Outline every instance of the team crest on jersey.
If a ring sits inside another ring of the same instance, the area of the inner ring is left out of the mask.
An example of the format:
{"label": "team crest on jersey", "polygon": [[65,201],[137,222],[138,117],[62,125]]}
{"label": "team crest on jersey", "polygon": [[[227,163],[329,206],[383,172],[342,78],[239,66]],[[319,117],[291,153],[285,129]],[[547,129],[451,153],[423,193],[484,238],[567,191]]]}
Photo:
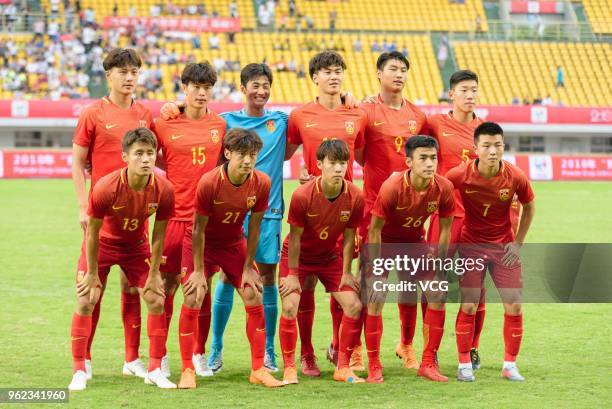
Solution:
{"label": "team crest on jersey", "polygon": [[499,192],[499,197],[501,201],[505,201],[509,200],[510,196],[510,189],[500,189]]}
{"label": "team crest on jersey", "polygon": [[436,201],[430,201],[429,203],[428,201],[427,209],[428,213],[432,213],[436,211],[438,207],[438,202]]}
{"label": "team crest on jersey", "polygon": [[255,205],[256,201],[256,196],[249,196],[251,197],[247,197],[247,206],[249,209],[251,208]]}
{"label": "team crest on jersey", "polygon": [[348,222],[348,221],[350,217],[350,210],[346,210],[348,211],[340,211],[340,221],[343,222]]}
{"label": "team crest on jersey", "polygon": [[408,123],[409,129],[411,133],[411,134],[415,134],[417,130],[417,121],[413,120],[409,120]]}
{"label": "team crest on jersey", "polygon": [[210,132],[212,142],[216,144],[217,143],[219,142],[219,131],[216,129],[212,129]]}
{"label": "team crest on jersey", "polygon": [[151,215],[157,211],[158,207],[158,203],[148,203],[147,210],[148,214]]}
{"label": "team crest on jersey", "polygon": [[355,129],[355,125],[354,121],[345,121],[345,125],[346,133],[350,135],[351,135],[354,133]]}
{"label": "team crest on jersey", "polygon": [[187,267],[182,267],[181,269],[180,276],[182,280],[186,275],[187,273]]}
{"label": "team crest on jersey", "polygon": [[275,121],[271,119],[266,122],[266,126],[269,133],[271,133],[275,131]]}
{"label": "team crest on jersey", "polygon": [[139,127],[149,128],[147,126],[147,121],[145,120],[139,120]]}

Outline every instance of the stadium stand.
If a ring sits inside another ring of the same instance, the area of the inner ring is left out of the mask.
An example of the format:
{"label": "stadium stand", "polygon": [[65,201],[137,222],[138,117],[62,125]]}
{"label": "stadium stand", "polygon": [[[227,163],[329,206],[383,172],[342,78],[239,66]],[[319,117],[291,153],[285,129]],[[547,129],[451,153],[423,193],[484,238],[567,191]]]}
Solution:
{"label": "stadium stand", "polygon": [[583,0],[582,2],[589,20],[592,26],[593,32],[598,33],[612,34],[612,3],[608,0]]}

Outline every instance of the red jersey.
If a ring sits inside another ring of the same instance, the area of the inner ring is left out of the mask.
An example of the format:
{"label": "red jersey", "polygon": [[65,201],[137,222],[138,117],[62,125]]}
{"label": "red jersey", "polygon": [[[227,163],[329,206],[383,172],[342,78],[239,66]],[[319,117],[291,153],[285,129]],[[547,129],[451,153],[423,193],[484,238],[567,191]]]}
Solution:
{"label": "red jersey", "polygon": [[156,220],[162,221],[170,219],[174,214],[174,195],[171,183],[162,176],[151,174],[147,185],[142,191],[135,191],[129,186],[127,178],[127,168],[122,168],[102,177],[94,187],[89,197],[88,216],[103,219],[103,224],[100,234],[100,239],[112,244],[136,244],[147,237],[147,221],[150,216],[156,213]]}
{"label": "red jersey", "polygon": [[527,203],[534,200],[534,194],[527,176],[517,167],[504,160],[501,161],[501,166],[498,174],[489,179],[482,178],[477,168],[477,159],[455,168],[448,172],[446,176],[460,193],[465,208],[466,216],[461,235],[461,241],[468,243],[506,243],[514,240],[510,214],[512,199],[516,193],[520,203]]}
{"label": "red jersey", "polygon": [[73,143],[89,149],[89,155],[92,165],[91,189],[101,177],[115,170],[123,168],[125,164],[122,159],[122,139],[126,132],[141,127],[154,128],[152,115],[148,108],[135,100],[128,109],[120,108],[105,97],[86,107],[80,115],[74,135]]}
{"label": "red jersey", "polygon": [[270,187],[271,185],[270,179],[266,174],[257,170],[253,171],[242,185],[236,186],[229,181],[227,173],[226,165],[221,165],[207,173],[200,179],[197,186],[195,207],[198,214],[209,217],[205,232],[206,240],[205,247],[225,247],[234,246],[244,240],[243,227],[243,222],[248,212],[258,213],[267,210]]}
{"label": "red jersey", "polygon": [[393,108],[385,104],[379,95],[375,103],[361,105],[367,116],[367,126],[365,132],[364,192],[366,208],[370,209],[373,205],[379,190],[384,181],[394,172],[406,170],[405,142],[410,137],[421,133],[427,122],[425,114],[417,107],[404,99],[400,109]]}
{"label": "red jersey", "polygon": [[[304,228],[301,240],[300,263],[313,264],[327,263],[338,257],[338,240],[346,228],[357,229],[363,217],[364,203],[363,195],[360,189],[351,182],[345,181],[340,195],[332,201],[326,198],[321,186],[321,176],[297,188],[292,195],[288,217],[288,224]],[[283,244],[283,252],[287,255],[289,236],[287,236]]]}
{"label": "red jersey", "polygon": [[410,170],[401,173],[393,175],[383,183],[372,210],[372,215],[376,216],[385,220],[385,224],[382,230],[382,242],[389,243],[420,243],[424,242],[425,231],[423,227],[427,219],[438,209],[440,217],[451,217],[454,209],[453,186],[448,179],[436,174],[425,191],[416,191],[410,184]]}
{"label": "red jersey", "polygon": [[365,143],[364,135],[367,120],[365,112],[359,109],[351,109],[341,106],[333,110],[329,110],[315,101],[292,110],[288,120],[287,137],[289,143],[296,145],[303,145],[303,155],[306,168],[311,175],[322,175],[317,166],[316,152],[322,141],[330,139],[338,139],[347,143],[350,153],[350,157],[347,172],[345,178],[352,181],[352,170],[355,150],[363,148]]}
{"label": "red jersey", "polygon": [[160,145],[166,164],[166,175],[175,188],[175,200],[176,212],[174,220],[191,221],[193,216],[195,198],[197,183],[203,175],[217,166],[218,159],[222,149],[222,141],[226,132],[226,120],[209,110],[200,120],[190,120],[183,115],[170,121],[157,120],[155,125]]}

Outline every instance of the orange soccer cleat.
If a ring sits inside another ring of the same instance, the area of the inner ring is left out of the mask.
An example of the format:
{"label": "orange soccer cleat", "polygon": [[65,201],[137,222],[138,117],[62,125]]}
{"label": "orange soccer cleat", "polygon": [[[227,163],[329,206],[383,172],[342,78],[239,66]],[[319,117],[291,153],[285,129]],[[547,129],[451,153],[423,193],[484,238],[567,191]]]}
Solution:
{"label": "orange soccer cleat", "polygon": [[403,344],[399,342],[396,348],[396,356],[404,361],[406,369],[419,369],[419,363],[417,359],[411,344]]}
{"label": "orange soccer cleat", "polygon": [[276,379],[263,367],[257,370],[252,370],[249,378],[249,382],[253,384],[261,384],[269,388],[281,387],[285,385],[283,382]]}
{"label": "orange soccer cleat", "polygon": [[285,367],[284,372],[283,379],[283,383],[286,385],[292,384],[296,384],[300,383],[298,381],[297,370],[295,366],[288,366],[290,367]]}
{"label": "orange soccer cleat", "polygon": [[370,364],[369,367],[368,378],[367,376],[366,382],[371,383],[383,383],[384,381],[383,374],[383,370],[382,366],[378,363],[374,363],[376,364]]}
{"label": "orange soccer cleat", "polygon": [[316,356],[313,354],[305,354],[301,356],[301,370],[303,375],[313,377],[320,377],[321,373],[316,362]]}
{"label": "orange soccer cleat", "polygon": [[182,373],[178,386],[179,389],[192,389],[196,388],[196,379],[195,372],[194,370],[190,368],[186,368]]}
{"label": "orange soccer cleat", "polygon": [[351,355],[349,366],[353,371],[363,371],[366,369],[365,368],[362,356],[362,345],[360,344],[355,346]]}
{"label": "orange soccer cleat", "polygon": [[435,382],[448,382],[448,378],[440,373],[438,365],[434,363],[428,364],[422,364],[417,372],[417,376],[423,377]]}
{"label": "orange soccer cleat", "polygon": [[362,378],[361,378],[355,374],[352,369],[348,367],[343,367],[345,368],[336,369],[333,375],[333,379],[337,381],[349,383],[363,383],[366,381]]}

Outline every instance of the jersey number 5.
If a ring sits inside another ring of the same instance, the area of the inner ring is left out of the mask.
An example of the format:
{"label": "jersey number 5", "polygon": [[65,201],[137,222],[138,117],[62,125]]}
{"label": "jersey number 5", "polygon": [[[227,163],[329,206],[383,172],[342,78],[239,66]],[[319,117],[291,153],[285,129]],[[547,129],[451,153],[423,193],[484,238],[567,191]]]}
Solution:
{"label": "jersey number 5", "polygon": [[205,147],[204,147],[198,146],[200,147],[193,147],[191,148],[192,156],[192,164],[195,165],[202,165],[204,164],[206,159],[205,152]]}

